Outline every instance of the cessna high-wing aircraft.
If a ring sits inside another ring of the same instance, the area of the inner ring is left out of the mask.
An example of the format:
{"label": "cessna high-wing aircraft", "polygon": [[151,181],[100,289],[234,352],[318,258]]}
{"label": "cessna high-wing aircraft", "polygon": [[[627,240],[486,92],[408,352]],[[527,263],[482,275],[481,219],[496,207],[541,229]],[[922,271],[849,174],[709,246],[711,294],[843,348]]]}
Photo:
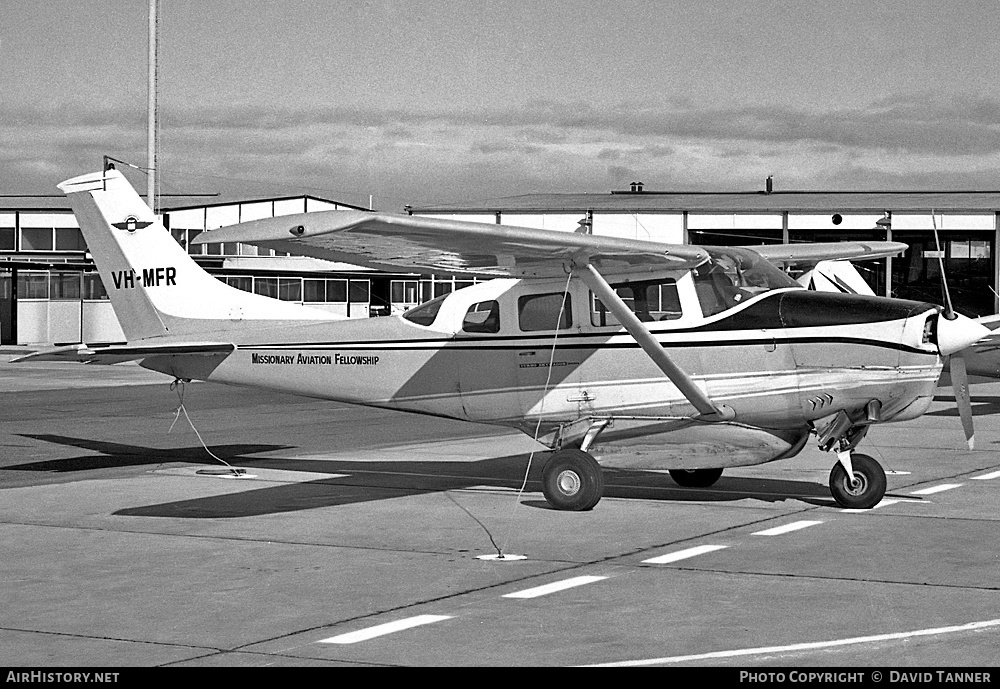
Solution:
{"label": "cessna high-wing aircraft", "polygon": [[[400,316],[354,320],[232,289],[206,274],[177,244],[120,173],[111,169],[62,183],[128,340],[116,346],[75,345],[21,357],[104,363],[137,360],[145,367],[174,377],[262,387],[314,397],[518,428],[555,450],[543,467],[543,495],[557,509],[586,510],[598,503],[603,491],[602,466],[666,470],[682,486],[710,486],[727,467],[753,465],[795,456],[815,432],[820,448],[837,453],[829,484],[836,502],[848,508],[870,508],[880,501],[887,485],[884,471],[873,458],[852,452],[872,424],[917,418],[928,408],[945,358],[989,332],[968,318],[945,318],[941,308],[927,303],[805,290],[753,250],[677,245],[507,226],[355,211],[331,211],[273,218],[212,231],[205,241],[237,241],[370,267],[495,278],[429,301]],[[887,248],[847,244],[779,249],[850,258]]]}

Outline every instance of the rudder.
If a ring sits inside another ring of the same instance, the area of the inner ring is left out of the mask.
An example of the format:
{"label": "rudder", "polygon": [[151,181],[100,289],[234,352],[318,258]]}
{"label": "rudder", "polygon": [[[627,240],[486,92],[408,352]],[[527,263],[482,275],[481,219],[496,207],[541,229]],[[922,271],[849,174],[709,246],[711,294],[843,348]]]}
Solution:
{"label": "rudder", "polygon": [[202,269],[172,237],[119,171],[110,170],[76,177],[58,185],[67,196],[128,341],[172,334],[189,333],[218,328],[217,321],[266,320],[334,320],[336,316],[320,310],[256,295],[225,285]]}

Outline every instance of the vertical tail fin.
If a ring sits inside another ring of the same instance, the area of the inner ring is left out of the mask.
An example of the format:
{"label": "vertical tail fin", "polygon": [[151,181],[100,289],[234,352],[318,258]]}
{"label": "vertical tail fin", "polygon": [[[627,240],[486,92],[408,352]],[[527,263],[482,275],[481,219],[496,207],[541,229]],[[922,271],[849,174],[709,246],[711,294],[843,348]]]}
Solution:
{"label": "vertical tail fin", "polygon": [[110,170],[73,178],[58,185],[68,198],[121,325],[129,341],[159,336],[219,329],[220,323],[245,320],[330,320],[338,318],[326,312],[245,292],[224,284],[203,270],[173,238],[120,172]]}

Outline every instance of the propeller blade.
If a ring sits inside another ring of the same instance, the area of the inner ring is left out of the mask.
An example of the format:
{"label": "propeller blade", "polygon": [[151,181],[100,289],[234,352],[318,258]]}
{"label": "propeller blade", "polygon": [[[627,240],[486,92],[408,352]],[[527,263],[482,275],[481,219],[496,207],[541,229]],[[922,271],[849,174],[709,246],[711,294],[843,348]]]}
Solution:
{"label": "propeller blade", "polygon": [[950,375],[957,406],[965,434],[969,450],[975,449],[975,438],[969,386],[965,359],[959,352],[951,356],[949,364],[950,368]]}
{"label": "propeller blade", "polygon": [[[949,365],[953,389],[966,440],[969,450],[973,450],[975,445],[974,427],[966,363],[959,349],[951,355]],[[938,259],[941,276],[941,283],[945,310],[942,315],[946,321],[957,322],[958,316],[953,307],[945,269],[944,252],[941,247],[934,210],[932,209],[931,216]]]}

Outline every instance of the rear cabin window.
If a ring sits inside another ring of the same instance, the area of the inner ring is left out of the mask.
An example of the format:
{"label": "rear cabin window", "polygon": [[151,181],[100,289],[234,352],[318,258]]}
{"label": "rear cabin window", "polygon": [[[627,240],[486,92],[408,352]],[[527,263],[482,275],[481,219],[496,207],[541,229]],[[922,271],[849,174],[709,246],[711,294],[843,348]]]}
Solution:
{"label": "rear cabin window", "polygon": [[518,310],[519,326],[522,331],[538,331],[564,329],[572,326],[572,312],[570,295],[561,293],[544,294],[523,296],[518,299]]}
{"label": "rear cabin window", "polygon": [[462,329],[464,332],[477,333],[498,333],[500,328],[500,316],[499,305],[497,301],[484,301],[471,306],[464,317]]}
{"label": "rear cabin window", "polygon": [[[681,318],[682,312],[675,279],[670,278],[661,280],[634,281],[610,285],[616,293],[641,322],[646,322],[672,320]],[[611,313],[603,302],[591,293],[591,324],[599,327],[612,326],[620,326],[619,320]]]}

